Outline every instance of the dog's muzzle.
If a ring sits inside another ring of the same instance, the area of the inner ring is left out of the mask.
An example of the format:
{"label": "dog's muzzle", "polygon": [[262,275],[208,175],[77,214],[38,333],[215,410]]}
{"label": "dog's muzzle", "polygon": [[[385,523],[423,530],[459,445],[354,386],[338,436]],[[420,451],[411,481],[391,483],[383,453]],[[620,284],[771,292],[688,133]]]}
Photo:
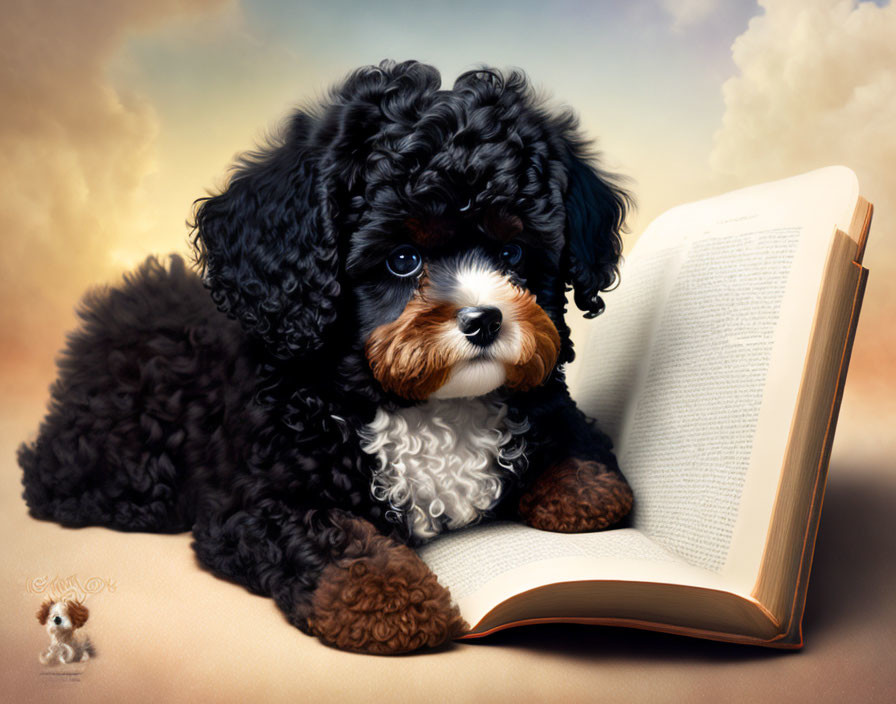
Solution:
{"label": "dog's muzzle", "polygon": [[374,329],[366,342],[365,351],[375,377],[385,389],[408,399],[475,397],[484,395],[503,385],[516,390],[525,390],[544,383],[556,363],[560,346],[560,337],[555,326],[530,292],[516,285],[506,273],[498,269],[483,255],[473,253],[429,265],[418,289],[397,319]]}

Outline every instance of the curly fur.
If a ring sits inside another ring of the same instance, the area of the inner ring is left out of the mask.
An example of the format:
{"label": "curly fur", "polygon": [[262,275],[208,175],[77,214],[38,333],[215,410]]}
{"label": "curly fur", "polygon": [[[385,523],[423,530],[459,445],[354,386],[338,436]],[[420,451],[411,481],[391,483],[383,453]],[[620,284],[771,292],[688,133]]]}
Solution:
{"label": "curly fur", "polygon": [[[91,291],[79,308],[81,327],[70,336],[37,439],[19,448],[25,499],[33,516],[70,526],[103,525],[122,530],[193,532],[196,556],[211,571],[275,599],[292,624],[341,647],[384,653],[431,645],[457,634],[457,616],[434,580],[404,549],[430,535],[413,527],[417,503],[376,489],[402,441],[375,450],[368,432],[382,412],[395,419],[428,402],[441,390],[491,380],[490,397],[502,410],[481,470],[495,480],[496,501],[474,502],[472,519],[519,516],[520,499],[544,471],[569,459],[596,462],[623,484],[608,438],[574,406],[566,389],[562,367],[574,357],[564,316],[568,286],[589,316],[602,310],[599,292],[614,282],[620,249],[619,229],[630,201],[612,177],[596,168],[571,112],[556,114],[535,96],[522,73],[481,69],[462,74],[451,89],[442,89],[440,73],[425,64],[386,62],[354,71],[317,106],[295,112],[277,139],[240,159],[224,192],[197,201],[194,241],[200,275],[193,274],[177,256],[165,264],[151,257],[118,286]],[[495,345],[479,353],[450,329],[464,285],[435,281],[465,258],[489,264],[505,321]],[[432,357],[402,370],[400,360],[427,347],[419,330],[398,331],[421,344],[387,351],[394,321],[414,316],[413,301],[439,312]],[[412,243],[425,261],[424,278],[391,276],[384,263],[396,246]],[[411,611],[420,615],[420,635],[389,636]],[[581,487],[564,480],[549,498],[558,507]],[[371,595],[362,619],[350,606],[358,589]],[[618,501],[616,488],[587,494],[596,504]],[[524,256],[507,264],[500,254],[507,243],[518,245]],[[410,589],[395,602],[386,594],[396,579]],[[499,375],[476,380],[477,364]],[[416,586],[423,585],[425,609],[419,612]],[[417,368],[425,382],[406,383]],[[426,468],[407,486],[425,481]],[[435,286],[421,298],[427,279]]]}
{"label": "curly fur", "polygon": [[311,631],[325,643],[347,650],[380,654],[399,653],[438,645],[450,638],[458,636],[468,627],[451,601],[450,593],[439,584],[436,577],[412,550],[377,533],[374,527],[362,520],[354,520],[352,526],[355,536],[350,550],[343,558],[327,567],[322,574],[312,599],[312,615],[309,620]]}
{"label": "curly fur", "polygon": [[390,412],[379,408],[374,419],[363,431],[363,450],[377,457],[378,467],[374,473],[371,487],[374,497],[398,511],[409,511],[409,528],[411,535],[418,539],[430,539],[447,529],[453,530],[479,521],[500,499],[506,471],[513,472],[513,461],[524,455],[526,426],[506,422],[507,407],[490,399],[472,402],[466,399],[433,400],[421,405]]}
{"label": "curly fur", "polygon": [[520,515],[531,525],[542,530],[570,533],[604,529],[616,523],[629,513],[633,504],[633,494],[627,483],[606,466],[594,461],[582,461],[571,458],[549,468],[521,498],[519,502]]}

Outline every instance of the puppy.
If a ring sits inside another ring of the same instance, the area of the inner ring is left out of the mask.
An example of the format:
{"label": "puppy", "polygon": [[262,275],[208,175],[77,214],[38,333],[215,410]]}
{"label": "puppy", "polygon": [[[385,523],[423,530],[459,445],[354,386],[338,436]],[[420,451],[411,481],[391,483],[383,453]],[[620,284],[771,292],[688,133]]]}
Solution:
{"label": "puppy", "polygon": [[192,531],[197,558],[213,572],[275,599],[291,623],[331,645],[356,652],[395,653],[440,645],[466,628],[449,594],[411,548],[441,533],[493,518],[522,520],[539,529],[570,532],[606,529],[629,513],[633,498],[604,434],[576,408],[567,391],[563,368],[574,356],[564,316],[568,288],[588,318],[604,309],[599,293],[615,282],[628,196],[593,160],[571,112],[554,113],[538,100],[522,74],[483,69],[462,74],[448,90],[434,67],[411,61],[360,68],[335,87],[321,104],[294,112],[277,140],[240,158],[225,191],[197,202],[194,237],[199,276],[173,256],[168,267],[151,258],[118,287],[90,292],[80,309],[83,326],[69,338],[47,416],[35,442],[20,447],[26,500],[33,516],[75,526],[98,524],[129,531]]}
{"label": "puppy", "polygon": [[45,625],[51,641],[51,645],[39,654],[40,663],[46,665],[66,664],[76,662],[85,662],[96,653],[88,637],[77,638],[74,631],[86,624],[90,611],[80,602],[69,600],[58,602],[49,599],[41,605],[36,616],[41,625]]}

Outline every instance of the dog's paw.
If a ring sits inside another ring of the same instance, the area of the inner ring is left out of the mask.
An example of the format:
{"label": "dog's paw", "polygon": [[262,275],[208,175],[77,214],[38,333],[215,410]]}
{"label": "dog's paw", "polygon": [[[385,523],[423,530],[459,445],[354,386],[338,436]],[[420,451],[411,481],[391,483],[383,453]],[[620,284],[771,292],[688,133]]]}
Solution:
{"label": "dog's paw", "polygon": [[324,571],[312,598],[312,611],[308,622],[311,632],[327,644],[344,650],[376,654],[394,654],[435,647],[462,634],[468,627],[453,604],[450,593],[438,583],[437,578],[411,549],[382,538],[382,546],[372,555],[330,564]]}
{"label": "dog's paw", "polygon": [[519,510],[522,517],[529,525],[542,530],[558,532],[582,532],[604,529],[618,522],[630,512],[633,502],[633,493],[624,478],[601,463],[571,458],[554,465],[544,473],[520,499]]}

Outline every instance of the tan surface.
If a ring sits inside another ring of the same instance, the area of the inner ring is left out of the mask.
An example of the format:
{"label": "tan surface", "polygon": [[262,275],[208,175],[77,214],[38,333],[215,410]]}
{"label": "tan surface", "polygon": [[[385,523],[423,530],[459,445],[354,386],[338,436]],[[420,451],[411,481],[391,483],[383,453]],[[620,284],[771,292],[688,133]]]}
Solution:
{"label": "tan surface", "polygon": [[[30,519],[19,496],[19,472],[13,457],[17,442],[33,433],[40,410],[33,404],[6,408],[0,440],[0,529],[5,537],[0,582],[3,617],[0,626],[0,700],[14,702],[265,701],[364,702],[447,701],[507,702],[548,701],[789,701],[892,701],[896,690],[896,473],[893,466],[853,467],[839,459],[832,463],[805,621],[806,647],[799,652],[783,652],[612,628],[550,626],[515,629],[472,644],[456,644],[438,653],[392,658],[352,655],[328,649],[289,626],[270,600],[254,596],[197,568],[187,537],[126,534],[96,528],[69,530]],[[86,598],[92,614],[86,627],[100,654],[71,677],[47,675],[36,656],[49,640],[33,616],[42,596],[28,591],[30,580],[55,577],[110,578],[116,585]]]}

